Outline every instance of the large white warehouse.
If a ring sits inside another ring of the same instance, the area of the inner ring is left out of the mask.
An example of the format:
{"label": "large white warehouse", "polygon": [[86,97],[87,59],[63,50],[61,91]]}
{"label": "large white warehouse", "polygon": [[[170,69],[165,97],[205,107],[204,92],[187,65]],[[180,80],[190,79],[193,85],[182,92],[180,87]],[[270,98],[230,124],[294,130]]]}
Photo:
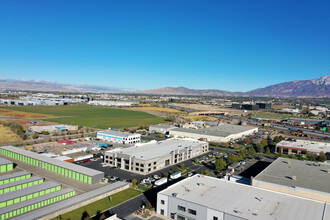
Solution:
{"label": "large white warehouse", "polygon": [[203,139],[212,142],[228,142],[228,141],[236,139],[258,132],[258,128],[256,127],[252,127],[236,125],[223,124],[218,126],[199,129],[193,129],[177,128],[169,130],[169,134],[172,136],[183,137],[187,137],[197,139]]}
{"label": "large white warehouse", "polygon": [[139,143],[141,138],[141,135],[139,134],[135,134],[124,132],[123,132],[112,130],[108,129],[110,130],[106,130],[97,132],[97,138],[103,140],[109,141],[117,143],[128,144],[132,144]]}
{"label": "large white warehouse", "polygon": [[330,219],[329,207],[326,203],[285,194],[263,189],[257,188],[243,184],[230,182],[225,180],[201,175],[199,174],[181,181],[158,193],[157,198],[157,213],[172,219],[179,220],[186,220],[190,219],[199,220],[258,220],[290,219],[309,220],[321,220]]}

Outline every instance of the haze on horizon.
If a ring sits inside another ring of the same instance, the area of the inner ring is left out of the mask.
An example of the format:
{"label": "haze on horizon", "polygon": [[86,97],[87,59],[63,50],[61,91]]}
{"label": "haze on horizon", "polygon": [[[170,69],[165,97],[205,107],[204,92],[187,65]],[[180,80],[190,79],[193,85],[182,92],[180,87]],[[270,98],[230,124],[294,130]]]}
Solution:
{"label": "haze on horizon", "polygon": [[136,1],[132,0],[122,1],[67,1],[61,0],[52,2],[38,0],[26,2],[5,0],[0,3],[0,78],[46,80],[77,84],[101,85],[120,88],[150,89],[171,86],[182,86],[194,89],[219,89],[231,91],[246,91],[286,81],[318,78],[330,74],[330,42],[328,38],[330,34],[330,2],[326,0],[308,1],[286,1],[282,0],[274,2],[257,1],[249,2],[243,0],[235,1],[156,1],[148,0]]}

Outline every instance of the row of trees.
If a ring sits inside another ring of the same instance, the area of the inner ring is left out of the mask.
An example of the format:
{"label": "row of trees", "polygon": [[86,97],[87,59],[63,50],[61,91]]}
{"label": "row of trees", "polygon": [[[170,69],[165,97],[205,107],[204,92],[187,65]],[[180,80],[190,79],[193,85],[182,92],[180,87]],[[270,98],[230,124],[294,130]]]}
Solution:
{"label": "row of trees", "polygon": [[24,140],[28,139],[27,138],[26,133],[25,135],[25,131],[21,125],[16,122],[6,122],[2,124],[7,127],[8,127],[21,138]]}

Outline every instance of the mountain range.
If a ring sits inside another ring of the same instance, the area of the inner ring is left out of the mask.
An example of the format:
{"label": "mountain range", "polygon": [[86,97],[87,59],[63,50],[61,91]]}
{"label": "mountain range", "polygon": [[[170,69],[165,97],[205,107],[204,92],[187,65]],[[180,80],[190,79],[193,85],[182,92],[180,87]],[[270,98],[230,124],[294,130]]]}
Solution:
{"label": "mountain range", "polygon": [[189,95],[212,96],[240,96],[275,97],[295,97],[299,98],[316,97],[330,97],[330,74],[316,79],[308,80],[299,80],[286,82],[273,85],[262,88],[260,88],[246,92],[233,92],[221,90],[213,89],[204,89],[200,90],[194,89],[190,89],[183,87],[166,87],[157,89],[145,90],[136,91],[135,93],[145,94],[168,95]]}
{"label": "mountain range", "polygon": [[243,96],[266,97],[295,97],[299,98],[322,97],[330,97],[330,75],[310,80],[298,80],[280,83],[262,88],[260,88],[246,92],[236,92],[214,89],[191,89],[184,87],[169,87],[147,90],[141,90],[133,91],[128,89],[124,89],[105,86],[89,85],[84,84],[80,85],[48,81],[28,80],[0,79],[0,91],[5,91],[12,90],[19,91],[58,92],[81,93],[128,93],[141,94],[164,95],[182,95],[205,96]]}
{"label": "mountain range", "polygon": [[0,79],[0,91],[6,91],[10,90],[19,91],[25,91],[48,92],[57,92],[80,93],[84,93],[88,92],[97,93],[107,93],[126,92],[127,90],[116,88],[104,86],[92,85],[88,85],[84,84],[78,85],[49,81],[27,80],[4,79]]}

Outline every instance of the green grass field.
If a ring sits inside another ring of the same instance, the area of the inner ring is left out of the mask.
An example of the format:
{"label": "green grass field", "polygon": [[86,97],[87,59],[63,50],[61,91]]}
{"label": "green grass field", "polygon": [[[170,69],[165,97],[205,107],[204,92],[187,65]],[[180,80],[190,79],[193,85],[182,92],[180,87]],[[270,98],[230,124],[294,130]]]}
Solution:
{"label": "green grass field", "polygon": [[87,126],[101,129],[114,128],[122,128],[137,127],[147,125],[162,123],[164,122],[164,118],[159,117],[143,112],[120,109],[105,107],[92,106],[80,105],[73,105],[71,106],[23,106],[3,107],[3,108],[26,112],[37,113],[50,115],[54,117],[45,119],[42,120],[63,124],[71,124],[83,126]]}
{"label": "green grass field", "polygon": [[[117,205],[130,199],[138,195],[143,194],[140,191],[132,189],[127,189],[120,192],[110,196],[111,200],[107,197],[97,201],[85,206],[79,208],[65,214],[61,215],[61,219],[80,220],[82,216],[85,211],[90,215],[88,216],[93,216],[99,212],[103,211]],[[51,220],[60,219],[58,218],[54,218]]]}

